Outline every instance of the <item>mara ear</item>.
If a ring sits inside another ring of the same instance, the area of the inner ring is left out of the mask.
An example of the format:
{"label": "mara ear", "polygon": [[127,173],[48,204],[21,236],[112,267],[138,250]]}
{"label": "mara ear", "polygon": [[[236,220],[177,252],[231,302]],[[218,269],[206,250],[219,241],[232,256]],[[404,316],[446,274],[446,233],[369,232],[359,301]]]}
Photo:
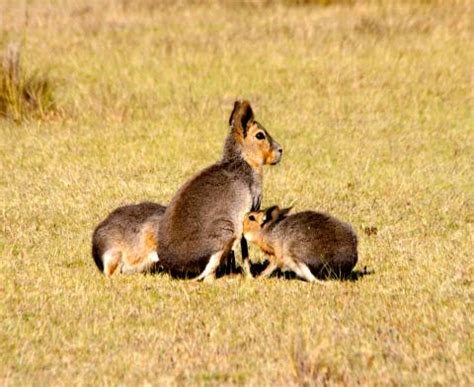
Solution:
{"label": "mara ear", "polygon": [[231,126],[234,124],[236,112],[238,111],[242,101],[238,100],[234,102],[234,106],[230,116],[229,119],[229,125]]}
{"label": "mara ear", "polygon": [[253,111],[248,100],[242,101],[238,100],[234,102],[234,107],[229,119],[229,124],[233,130],[241,133],[243,137],[246,137],[247,132],[247,128],[250,123],[254,121],[254,116]]}
{"label": "mara ear", "polygon": [[294,207],[290,207],[280,210],[280,211],[278,215],[278,220],[281,220],[285,218],[289,215],[289,213],[292,209]]}
{"label": "mara ear", "polygon": [[264,213],[264,219],[262,225],[262,226],[270,222],[274,222],[278,219],[280,211],[280,209],[279,207],[275,205],[266,209]]}

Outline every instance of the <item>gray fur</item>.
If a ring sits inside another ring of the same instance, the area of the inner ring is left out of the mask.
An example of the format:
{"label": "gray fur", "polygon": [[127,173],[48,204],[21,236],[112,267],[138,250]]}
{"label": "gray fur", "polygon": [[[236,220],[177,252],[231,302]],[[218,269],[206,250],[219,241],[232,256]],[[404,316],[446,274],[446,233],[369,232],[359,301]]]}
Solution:
{"label": "gray fur", "polygon": [[283,252],[296,258],[307,265],[315,276],[327,275],[344,276],[349,274],[357,262],[358,257],[357,250],[357,235],[351,226],[325,213],[306,211],[288,216],[269,230],[268,238],[273,243],[282,243]]}

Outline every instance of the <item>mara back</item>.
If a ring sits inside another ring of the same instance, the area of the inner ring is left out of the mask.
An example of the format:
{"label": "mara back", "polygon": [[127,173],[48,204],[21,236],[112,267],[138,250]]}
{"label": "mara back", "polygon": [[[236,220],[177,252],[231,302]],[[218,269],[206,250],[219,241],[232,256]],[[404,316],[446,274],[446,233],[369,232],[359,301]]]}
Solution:
{"label": "mara back", "polygon": [[248,101],[236,101],[229,120],[230,130],[225,142],[223,156],[221,160],[200,172],[189,180],[178,190],[166,210],[161,223],[158,236],[158,250],[161,268],[176,275],[195,276],[204,270],[211,255],[221,251],[229,251],[236,242],[241,240],[243,216],[253,208],[259,208],[261,199],[262,183],[262,167],[266,164],[275,164],[279,162],[282,151],[280,146],[260,124],[254,120],[253,112]]}

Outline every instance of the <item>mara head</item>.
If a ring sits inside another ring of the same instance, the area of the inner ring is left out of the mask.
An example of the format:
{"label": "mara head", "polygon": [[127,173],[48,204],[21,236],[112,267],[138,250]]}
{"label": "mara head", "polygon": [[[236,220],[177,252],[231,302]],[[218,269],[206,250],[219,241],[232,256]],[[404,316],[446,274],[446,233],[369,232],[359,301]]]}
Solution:
{"label": "mara head", "polygon": [[275,224],[287,217],[292,208],[281,209],[277,206],[272,206],[264,210],[248,212],[244,218],[243,231],[244,237],[249,241],[257,241],[262,235],[270,226]]}
{"label": "mara head", "polygon": [[254,119],[254,114],[249,102],[247,100],[234,102],[234,107],[229,119],[231,131],[228,138],[228,143],[235,149],[229,149],[226,143],[226,151],[237,151],[239,154],[253,169],[258,170],[264,165],[276,165],[281,159],[283,150],[281,146],[275,141],[264,127]]}

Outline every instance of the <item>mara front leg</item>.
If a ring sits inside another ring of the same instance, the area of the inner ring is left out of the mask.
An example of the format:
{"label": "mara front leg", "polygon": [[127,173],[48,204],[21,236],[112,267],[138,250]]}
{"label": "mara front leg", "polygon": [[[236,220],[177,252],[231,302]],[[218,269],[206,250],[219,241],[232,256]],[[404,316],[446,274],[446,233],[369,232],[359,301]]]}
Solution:
{"label": "mara front leg", "polygon": [[251,272],[251,267],[249,255],[248,246],[246,239],[242,236],[240,241],[241,247],[241,251],[242,267],[246,278],[253,278],[253,276]]}

